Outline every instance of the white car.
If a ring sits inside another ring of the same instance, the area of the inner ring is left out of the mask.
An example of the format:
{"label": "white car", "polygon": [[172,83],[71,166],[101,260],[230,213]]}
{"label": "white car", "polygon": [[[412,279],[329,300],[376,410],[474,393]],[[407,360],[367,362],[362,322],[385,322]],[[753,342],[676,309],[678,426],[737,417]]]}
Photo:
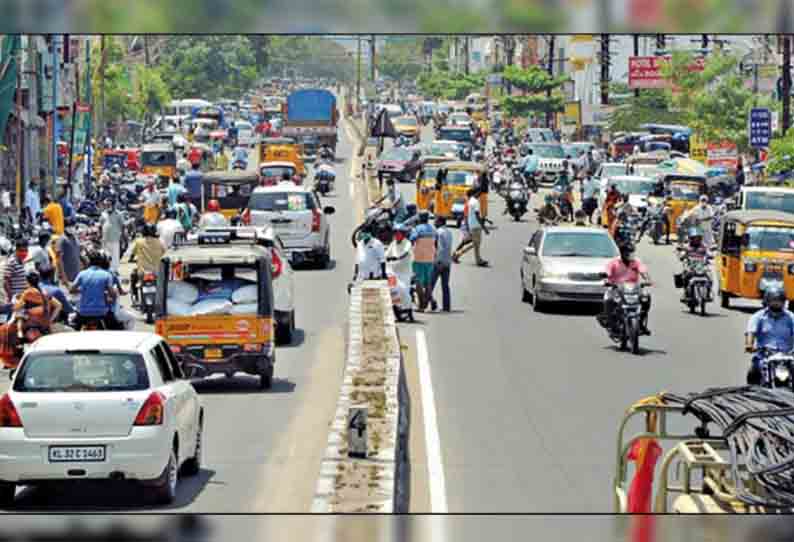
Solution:
{"label": "white car", "polygon": [[133,480],[148,486],[147,494],[160,504],[170,504],[175,499],[179,474],[196,475],[201,468],[203,411],[196,392],[163,339],[153,333],[105,331],[86,331],[78,333],[59,333],[40,338],[24,356],[7,393],[0,398],[0,505],[13,505],[16,486],[62,481]]}
{"label": "white car", "polygon": [[327,216],[335,212],[334,207],[328,206],[323,209],[316,194],[309,188],[289,182],[283,182],[273,186],[256,187],[252,193],[243,216],[248,225],[259,226],[271,225],[282,242],[292,264],[300,264],[307,260],[313,260],[322,268],[327,268],[330,263],[330,227]]}
{"label": "white car", "polygon": [[256,134],[254,128],[250,122],[244,121],[238,121],[234,123],[237,130],[238,145],[253,147],[256,143]]}
{"label": "white car", "polygon": [[606,194],[611,186],[616,186],[621,195],[628,195],[630,204],[643,214],[647,208],[648,202],[648,198],[652,196],[656,190],[658,185],[657,180],[637,175],[617,175],[609,178],[608,182],[603,186],[599,195],[598,216],[600,217],[602,213],[606,199]]}

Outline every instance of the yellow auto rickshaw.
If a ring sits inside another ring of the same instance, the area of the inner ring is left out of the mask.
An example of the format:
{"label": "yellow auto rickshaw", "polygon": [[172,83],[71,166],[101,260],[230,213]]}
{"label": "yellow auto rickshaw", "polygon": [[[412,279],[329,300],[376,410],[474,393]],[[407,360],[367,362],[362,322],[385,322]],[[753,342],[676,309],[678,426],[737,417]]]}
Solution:
{"label": "yellow auto rickshaw", "polygon": [[143,145],[141,152],[141,166],[143,175],[154,175],[167,180],[174,179],[177,175],[176,167],[177,163],[176,152],[170,144],[160,143],[149,144]]}
{"label": "yellow auto rickshaw", "polygon": [[[162,257],[157,277],[157,296],[156,333],[164,338],[186,375],[198,378],[220,373],[230,377],[238,371],[260,376],[260,387],[267,390],[271,387],[275,360],[275,336],[278,331],[275,318],[273,292],[273,262],[268,249],[247,239],[237,239],[234,230],[200,232],[197,241],[185,241],[178,243]],[[192,305],[176,302],[168,292],[182,288],[206,292],[211,291],[230,296],[241,286],[248,287],[246,304],[237,304],[228,311],[207,311],[200,300]]]}
{"label": "yellow auto rickshaw", "polygon": [[241,209],[247,206],[251,193],[260,183],[260,178],[257,172],[253,171],[245,172],[246,171],[215,171],[204,174],[202,178],[200,209],[202,213],[206,211],[206,204],[213,199],[218,201],[221,213],[229,220],[240,215]]}
{"label": "yellow auto rickshaw", "polygon": [[[480,188],[480,176],[487,171],[484,165],[474,162],[453,161],[436,164],[446,171],[446,176],[442,178],[440,186],[436,186],[435,194],[431,201],[432,211],[436,216],[440,216],[448,220],[455,220],[459,228],[463,219],[466,200],[466,193],[470,188]],[[480,192],[479,197],[482,218],[488,217],[488,192]]]}
{"label": "yellow auto rickshaw", "polygon": [[722,308],[729,308],[731,298],[761,299],[766,288],[774,284],[783,286],[788,300],[794,299],[794,216],[780,211],[761,210],[733,211],[723,216],[721,234],[719,244],[720,252],[717,264],[719,275],[719,286]]}
{"label": "yellow auto rickshaw", "polygon": [[260,145],[260,163],[269,162],[285,161],[294,163],[299,176],[306,177],[306,171],[303,159],[304,149],[294,138],[288,137],[280,137],[276,138],[264,138]]}
{"label": "yellow auto rickshaw", "polygon": [[674,174],[663,174],[660,177],[664,184],[667,204],[670,210],[668,217],[671,230],[670,233],[674,235],[677,231],[677,221],[680,216],[690,209],[696,206],[701,195],[706,193],[706,178],[703,176],[693,176]]}
{"label": "yellow auto rickshaw", "polygon": [[437,175],[440,168],[440,164],[449,162],[451,160],[446,156],[437,156],[431,155],[422,157],[423,163],[423,167],[418,176],[416,182],[416,202],[418,210],[430,210],[434,205],[437,188]]}

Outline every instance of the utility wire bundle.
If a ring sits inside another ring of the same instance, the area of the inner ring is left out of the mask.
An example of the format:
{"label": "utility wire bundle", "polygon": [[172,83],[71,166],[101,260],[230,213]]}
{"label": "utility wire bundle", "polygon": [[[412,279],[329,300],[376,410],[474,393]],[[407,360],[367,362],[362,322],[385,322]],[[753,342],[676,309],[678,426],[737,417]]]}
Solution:
{"label": "utility wire bundle", "polygon": [[[683,414],[692,413],[705,424],[712,423],[719,427],[730,451],[731,471],[736,484],[737,498],[746,505],[770,508],[794,508],[794,393],[786,389],[772,389],[747,386],[743,387],[712,388],[703,393],[684,396],[665,394],[665,402],[684,405]],[[764,491],[759,495],[747,488],[740,475],[740,465],[744,465],[747,472]]]}

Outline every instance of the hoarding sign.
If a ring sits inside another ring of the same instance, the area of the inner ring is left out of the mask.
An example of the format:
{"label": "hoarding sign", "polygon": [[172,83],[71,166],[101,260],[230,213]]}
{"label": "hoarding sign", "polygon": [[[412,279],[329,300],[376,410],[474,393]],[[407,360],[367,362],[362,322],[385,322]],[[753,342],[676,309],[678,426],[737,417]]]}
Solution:
{"label": "hoarding sign", "polygon": [[[629,57],[629,86],[633,89],[651,89],[666,88],[670,87],[670,81],[663,75],[662,70],[663,65],[671,60],[670,56],[650,56],[646,57]],[[694,60],[690,67],[690,71],[703,71],[705,62],[703,58],[699,57]]]}
{"label": "hoarding sign", "polygon": [[755,148],[761,148],[768,147],[772,131],[772,119],[770,110],[766,108],[754,108],[750,110],[749,125],[749,141],[751,146]]}
{"label": "hoarding sign", "polygon": [[707,161],[706,165],[709,167],[723,167],[730,170],[736,170],[738,162],[738,151],[736,145],[730,142],[725,141],[717,143],[709,143],[707,147]]}

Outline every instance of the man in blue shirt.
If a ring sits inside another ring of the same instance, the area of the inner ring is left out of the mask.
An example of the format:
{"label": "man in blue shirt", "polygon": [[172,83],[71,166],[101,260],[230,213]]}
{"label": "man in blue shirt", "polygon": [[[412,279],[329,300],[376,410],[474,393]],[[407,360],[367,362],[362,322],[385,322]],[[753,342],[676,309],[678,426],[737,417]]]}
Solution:
{"label": "man in blue shirt", "polygon": [[74,294],[80,293],[80,300],[76,322],[76,329],[79,331],[88,319],[98,319],[102,320],[106,329],[122,329],[112,311],[113,306],[118,295],[112,274],[102,268],[104,265],[106,256],[97,251],[92,253],[89,258],[90,267],[80,272],[77,276],[70,290]]}
{"label": "man in blue shirt", "polygon": [[60,197],[58,201],[62,208],[64,216],[64,219],[75,218],[75,212],[73,207],[69,201],[68,196],[67,198],[66,190],[62,188],[60,191]]}
{"label": "man in blue shirt", "polygon": [[201,199],[201,192],[202,174],[200,170],[200,163],[194,163],[191,170],[185,175],[185,186],[187,194],[194,200],[199,202]]}
{"label": "man in blue shirt", "polygon": [[765,308],[758,311],[752,315],[748,323],[745,336],[745,352],[754,352],[747,378],[748,384],[755,385],[760,384],[761,376],[761,363],[764,358],[764,353],[758,351],[765,348],[787,353],[794,349],[794,314],[785,308],[787,301],[783,287],[773,286],[767,289],[764,294]]}
{"label": "man in blue shirt", "polygon": [[178,178],[174,178],[168,188],[167,193],[168,207],[173,209],[176,205],[178,200],[178,196],[187,192],[186,188],[181,184],[181,180]]}
{"label": "man in blue shirt", "polygon": [[527,150],[527,156],[522,159],[522,168],[527,185],[532,188],[533,192],[537,190],[537,182],[535,178],[535,174],[538,169],[538,158],[533,153],[532,147]]}

